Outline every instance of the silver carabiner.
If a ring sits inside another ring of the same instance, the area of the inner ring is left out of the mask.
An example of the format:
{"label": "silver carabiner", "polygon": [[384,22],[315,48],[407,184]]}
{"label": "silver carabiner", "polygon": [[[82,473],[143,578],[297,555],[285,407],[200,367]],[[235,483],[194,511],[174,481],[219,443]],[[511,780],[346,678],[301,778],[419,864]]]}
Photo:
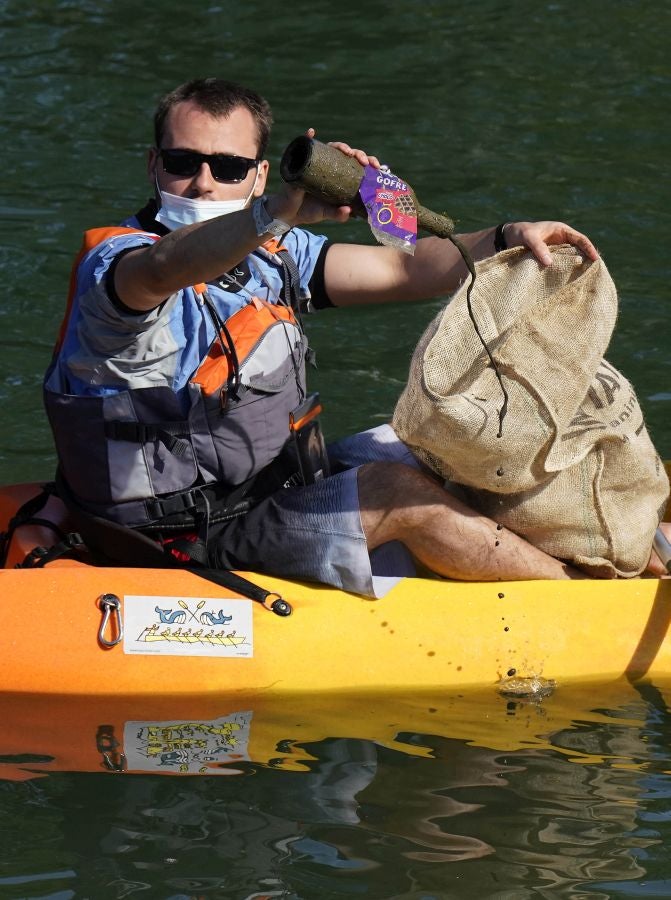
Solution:
{"label": "silver carabiner", "polygon": [[[114,594],[109,593],[101,595],[98,601],[98,604],[103,613],[103,617],[98,634],[98,640],[100,644],[107,648],[112,648],[122,641],[123,637],[123,626],[120,609],[121,604],[119,598]],[[117,635],[112,640],[108,640],[105,636],[106,631],[113,615],[114,615],[114,622],[109,629]]]}

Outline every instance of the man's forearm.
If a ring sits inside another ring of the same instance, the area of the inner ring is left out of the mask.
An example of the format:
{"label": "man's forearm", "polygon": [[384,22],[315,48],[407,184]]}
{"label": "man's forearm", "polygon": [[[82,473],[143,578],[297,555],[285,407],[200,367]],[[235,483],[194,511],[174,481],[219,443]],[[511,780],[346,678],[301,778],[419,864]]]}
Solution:
{"label": "man's forearm", "polygon": [[[428,237],[418,241],[415,254],[411,262],[413,279],[421,291],[421,297],[430,297],[456,290],[468,275],[468,269],[458,249],[447,239]],[[495,227],[491,227],[480,231],[455,235],[468,251],[475,262],[490,257],[495,253],[494,242]]]}
{"label": "man's forearm", "polygon": [[[327,291],[333,303],[338,306],[391,302],[423,300],[453,292],[469,273],[457,248],[447,239],[430,237],[419,239],[413,256],[389,247],[336,244],[330,248],[326,258],[325,274]],[[494,254],[494,227],[458,237],[477,261]]]}
{"label": "man's forearm", "polygon": [[133,309],[150,310],[177,291],[191,285],[212,280],[233,267],[263,242],[264,238],[257,235],[250,208],[195,225],[186,226],[167,235],[150,246],[140,248],[127,254],[120,260],[115,273],[115,290],[123,303]]}
{"label": "man's forearm", "polygon": [[[336,306],[426,299],[453,293],[468,275],[468,270],[457,248],[447,239],[430,237],[418,240],[414,257],[388,247],[361,246],[348,249],[347,245],[334,245],[327,254],[325,271],[327,292]],[[569,243],[588,260],[598,260],[598,251],[586,236],[564,223],[555,221],[525,222],[507,223],[504,236],[507,247],[526,247],[542,266],[551,265],[552,259],[549,246]],[[495,242],[496,226],[457,236],[468,250],[475,261],[486,259],[496,253]]]}

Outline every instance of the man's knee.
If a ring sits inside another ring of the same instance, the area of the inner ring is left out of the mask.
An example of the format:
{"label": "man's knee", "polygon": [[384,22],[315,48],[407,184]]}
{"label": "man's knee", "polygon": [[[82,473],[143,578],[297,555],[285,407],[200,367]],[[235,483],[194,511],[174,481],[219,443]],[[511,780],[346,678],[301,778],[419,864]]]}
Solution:
{"label": "man's knee", "polygon": [[357,479],[361,520],[363,529],[370,550],[385,542],[395,540],[405,541],[408,524],[412,517],[411,512],[421,495],[425,494],[428,486],[442,490],[415,467],[397,462],[373,462],[361,466],[357,471]]}
{"label": "man's knee", "polygon": [[418,469],[400,462],[370,462],[358,468],[357,479],[360,508],[369,510],[382,509],[389,510],[398,505],[404,505],[412,495],[412,489],[427,478]]}

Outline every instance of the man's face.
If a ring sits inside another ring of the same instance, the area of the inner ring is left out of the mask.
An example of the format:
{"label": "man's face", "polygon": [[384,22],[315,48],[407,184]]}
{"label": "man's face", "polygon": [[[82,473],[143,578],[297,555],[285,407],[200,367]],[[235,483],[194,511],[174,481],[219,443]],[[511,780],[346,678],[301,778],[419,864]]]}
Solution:
{"label": "man's face", "polygon": [[[173,107],[166,118],[161,149],[176,149],[196,151],[205,154],[223,153],[256,159],[258,152],[258,137],[256,125],[250,112],[245,107],[236,107],[227,118],[214,118],[190,101],[184,101]],[[243,181],[236,183],[223,183],[215,180],[207,163],[202,163],[198,171],[192,176],[172,175],[164,171],[162,160],[158,155],[157,149],[153,148],[149,153],[148,166],[149,180],[154,184],[156,178],[161,189],[173,194],[193,199],[222,201],[244,198],[249,195],[257,175],[257,168],[251,167]],[[260,162],[253,197],[261,196],[264,192],[268,170],[268,162],[264,160]]]}

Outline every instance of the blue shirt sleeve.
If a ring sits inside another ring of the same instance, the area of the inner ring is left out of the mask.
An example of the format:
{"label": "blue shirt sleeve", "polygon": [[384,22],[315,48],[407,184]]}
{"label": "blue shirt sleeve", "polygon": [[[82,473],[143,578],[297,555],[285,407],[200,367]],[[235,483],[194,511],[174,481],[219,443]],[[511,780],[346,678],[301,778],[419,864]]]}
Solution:
{"label": "blue shirt sleeve", "polygon": [[330,244],[327,238],[299,228],[294,228],[283,237],[281,242],[291,254],[295,261],[299,271],[301,294],[305,302],[305,310],[319,309],[333,305],[328,297],[324,284],[323,274],[324,270],[324,256]]}

